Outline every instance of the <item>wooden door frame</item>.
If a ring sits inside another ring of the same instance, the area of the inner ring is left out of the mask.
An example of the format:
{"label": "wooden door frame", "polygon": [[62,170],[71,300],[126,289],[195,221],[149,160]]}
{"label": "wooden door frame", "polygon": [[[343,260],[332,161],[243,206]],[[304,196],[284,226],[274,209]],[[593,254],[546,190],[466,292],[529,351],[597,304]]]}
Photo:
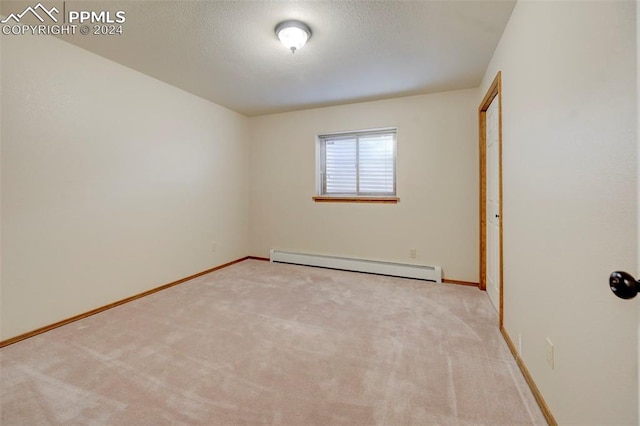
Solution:
{"label": "wooden door frame", "polygon": [[479,125],[479,167],[480,173],[479,208],[480,216],[479,221],[480,225],[479,236],[479,255],[480,269],[479,288],[486,291],[486,269],[487,247],[486,243],[487,235],[486,210],[486,198],[487,194],[486,185],[486,112],[493,100],[497,97],[499,102],[498,109],[498,175],[499,197],[499,257],[500,263],[499,274],[500,284],[499,307],[499,325],[501,330],[503,326],[503,295],[504,291],[503,268],[503,194],[502,153],[502,102],[501,71],[499,71],[493,81],[486,93],[478,109]]}

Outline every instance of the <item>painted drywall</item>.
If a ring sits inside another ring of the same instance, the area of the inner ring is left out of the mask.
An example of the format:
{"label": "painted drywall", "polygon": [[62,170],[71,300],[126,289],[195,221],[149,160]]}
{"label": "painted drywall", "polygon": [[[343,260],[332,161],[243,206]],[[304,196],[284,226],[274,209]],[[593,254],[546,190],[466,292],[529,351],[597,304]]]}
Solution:
{"label": "painted drywall", "polygon": [[[638,151],[637,152],[637,165],[638,191],[640,194],[640,31],[638,28],[640,21],[640,7],[636,6],[636,127],[637,131],[636,135]],[[638,325],[637,329],[638,371],[638,419],[640,419],[640,304],[636,304],[637,308],[637,315]],[[638,214],[638,232],[637,236],[638,254],[638,261],[636,271],[636,279],[640,279],[640,207],[638,207],[637,216]]]}
{"label": "painted drywall", "polygon": [[[2,155],[1,151],[2,143],[2,137],[3,133],[2,130],[3,126],[1,116],[2,118],[2,102],[0,101],[0,338],[1,340],[2,316],[2,259],[2,243],[1,245],[2,237],[2,206],[1,187],[2,165],[2,160],[1,162]],[[2,66],[3,61],[2,56],[3,37],[0,37],[0,90],[1,92],[2,71],[3,67]],[[0,14],[0,20],[4,20],[4,16]],[[2,96],[0,92],[0,99]]]}
{"label": "painted drywall", "polygon": [[[504,319],[506,329],[512,338],[522,335],[522,357],[557,421],[562,424],[638,424],[638,381],[637,300],[623,301],[613,296],[608,286],[608,275],[615,270],[638,271],[637,186],[635,11],[633,2],[540,2],[520,1],[516,6],[483,80],[478,100],[483,96],[498,71],[502,71],[503,106],[504,276]],[[555,345],[555,370],[550,369],[546,361],[546,337]]]}
{"label": "painted drywall", "polygon": [[[446,278],[478,282],[478,225],[477,89],[347,105],[250,118],[251,160],[251,254],[268,257],[270,248],[325,254],[442,266]],[[397,204],[316,203],[311,199],[316,193],[316,138],[319,134],[376,128],[397,127],[397,192],[401,201]],[[409,258],[410,249],[417,249],[417,259]]]}
{"label": "painted drywall", "polygon": [[6,339],[247,255],[248,249],[248,149],[247,118],[59,40],[44,36],[5,36],[2,42],[2,213],[2,298],[1,339]]}

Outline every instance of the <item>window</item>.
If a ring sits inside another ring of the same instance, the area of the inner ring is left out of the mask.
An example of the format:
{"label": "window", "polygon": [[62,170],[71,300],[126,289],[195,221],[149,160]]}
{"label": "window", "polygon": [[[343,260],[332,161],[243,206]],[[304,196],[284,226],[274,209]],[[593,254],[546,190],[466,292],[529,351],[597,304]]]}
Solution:
{"label": "window", "polygon": [[313,197],[317,201],[331,201],[337,199],[341,199],[345,201],[356,201],[361,200],[397,202],[396,193],[395,169],[396,145],[396,129],[384,129],[358,132],[322,135],[318,139],[319,164],[318,191],[319,197]]}

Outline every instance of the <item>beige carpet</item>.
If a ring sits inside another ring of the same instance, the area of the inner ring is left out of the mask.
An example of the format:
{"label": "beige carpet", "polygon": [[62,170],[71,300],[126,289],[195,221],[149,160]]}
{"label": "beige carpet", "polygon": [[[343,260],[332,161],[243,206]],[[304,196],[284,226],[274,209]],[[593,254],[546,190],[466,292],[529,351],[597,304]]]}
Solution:
{"label": "beige carpet", "polygon": [[325,425],[478,425],[546,424],[497,328],[497,317],[485,293],[476,288],[248,260],[222,270],[4,348],[0,350],[1,425],[152,425],[175,424],[232,425],[240,424]]}

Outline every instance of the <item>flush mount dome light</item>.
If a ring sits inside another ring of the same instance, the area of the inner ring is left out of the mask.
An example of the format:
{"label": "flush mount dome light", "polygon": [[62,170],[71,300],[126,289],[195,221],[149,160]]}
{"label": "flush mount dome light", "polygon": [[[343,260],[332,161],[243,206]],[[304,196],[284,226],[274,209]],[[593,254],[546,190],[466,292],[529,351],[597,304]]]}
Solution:
{"label": "flush mount dome light", "polygon": [[300,21],[293,20],[290,20],[279,23],[275,28],[275,33],[284,46],[291,50],[293,53],[304,45],[311,36],[311,30],[306,24]]}

